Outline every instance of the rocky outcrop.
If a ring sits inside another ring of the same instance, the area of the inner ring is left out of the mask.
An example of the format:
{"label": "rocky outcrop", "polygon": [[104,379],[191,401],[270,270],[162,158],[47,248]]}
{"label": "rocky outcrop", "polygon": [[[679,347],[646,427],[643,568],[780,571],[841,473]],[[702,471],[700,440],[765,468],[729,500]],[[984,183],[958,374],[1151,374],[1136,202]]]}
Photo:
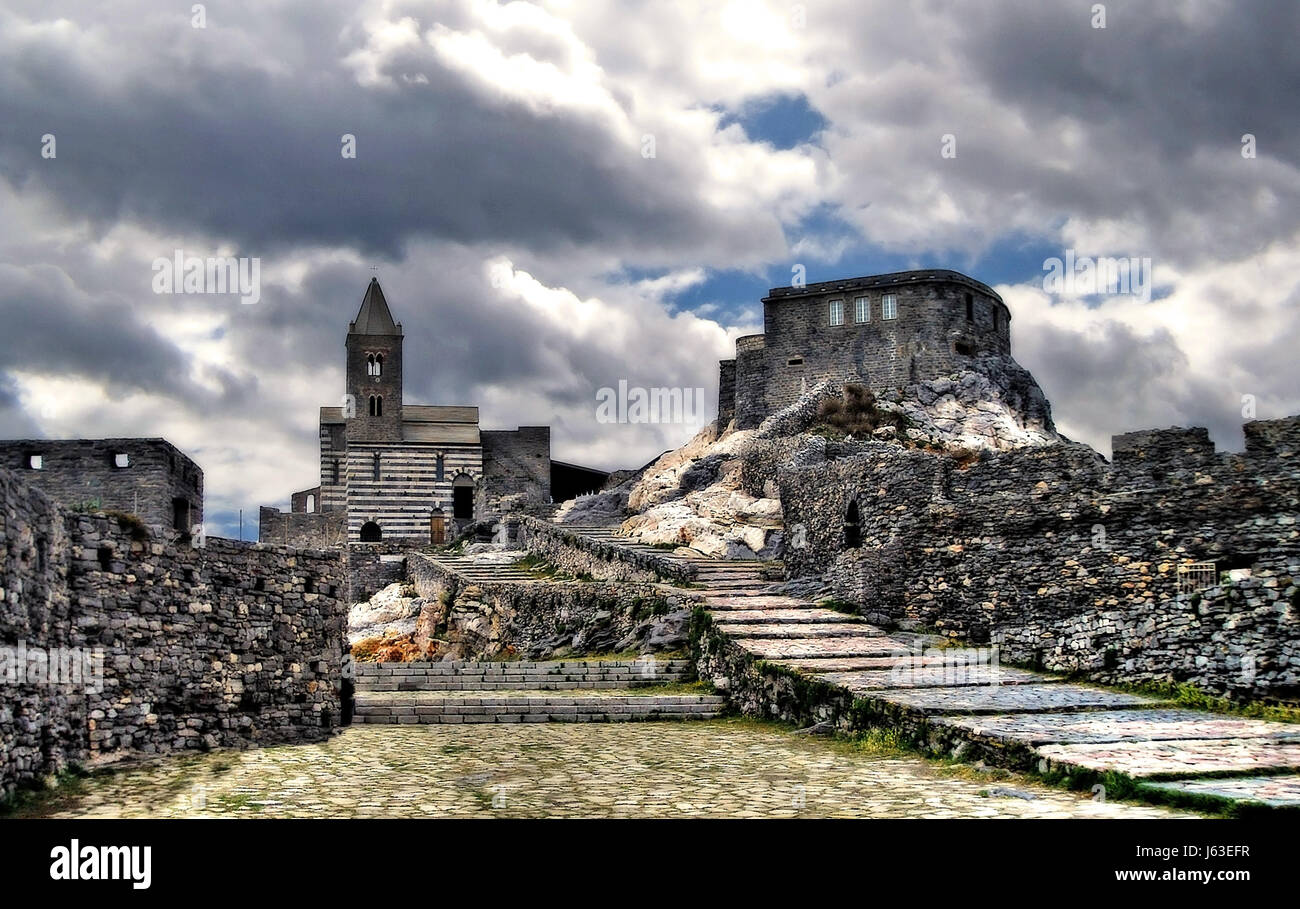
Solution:
{"label": "rocky outcrop", "polygon": [[416,595],[414,588],[409,584],[398,582],[385,587],[368,600],[351,606],[348,618],[348,643],[353,644],[365,639],[410,634],[415,631],[416,619],[425,604],[424,600]]}

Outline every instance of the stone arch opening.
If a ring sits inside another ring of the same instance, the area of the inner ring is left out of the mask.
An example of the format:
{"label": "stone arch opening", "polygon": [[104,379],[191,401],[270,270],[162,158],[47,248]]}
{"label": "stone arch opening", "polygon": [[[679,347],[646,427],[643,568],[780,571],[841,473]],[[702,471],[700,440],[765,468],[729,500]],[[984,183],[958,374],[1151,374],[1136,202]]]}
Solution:
{"label": "stone arch opening", "polygon": [[845,511],[843,527],[844,548],[849,549],[861,547],[862,542],[859,506],[854,498],[849,503]]}
{"label": "stone arch opening", "polygon": [[360,542],[378,542],[382,541],[382,530],[376,522],[372,521],[368,521],[360,527]]}
{"label": "stone arch opening", "polygon": [[463,473],[456,476],[453,481],[453,519],[459,520],[473,520],[474,480],[468,475]]}

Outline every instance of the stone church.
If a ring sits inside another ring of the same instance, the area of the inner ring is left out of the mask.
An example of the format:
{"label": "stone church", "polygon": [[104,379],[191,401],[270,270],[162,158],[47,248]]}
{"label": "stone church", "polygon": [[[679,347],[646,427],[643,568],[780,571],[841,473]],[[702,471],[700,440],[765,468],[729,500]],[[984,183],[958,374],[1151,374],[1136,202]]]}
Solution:
{"label": "stone church", "polygon": [[378,280],[372,278],[345,338],[346,390],[340,406],[321,406],[319,419],[320,485],[293,494],[289,515],[265,506],[261,511],[260,538],[265,542],[318,546],[396,541],[423,544],[449,542],[456,533],[476,522],[490,522],[509,512],[546,513],[556,493],[564,498],[599,488],[607,473],[551,461],[549,426],[522,426],[514,430],[481,430],[477,406],[415,405],[403,400],[403,324],[394,320]]}

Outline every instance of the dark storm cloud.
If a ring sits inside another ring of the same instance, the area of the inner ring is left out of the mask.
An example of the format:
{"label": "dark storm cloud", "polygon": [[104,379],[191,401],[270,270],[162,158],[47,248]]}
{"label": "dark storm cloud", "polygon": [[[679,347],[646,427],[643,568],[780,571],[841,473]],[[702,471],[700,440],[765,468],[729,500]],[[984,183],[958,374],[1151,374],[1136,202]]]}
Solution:
{"label": "dark storm cloud", "polygon": [[1085,330],[1040,326],[1020,336],[1021,360],[1031,369],[1052,403],[1054,415],[1066,433],[1104,449],[1111,434],[1172,425],[1207,426],[1219,445],[1240,446],[1240,391],[1225,382],[1206,381],[1188,374],[1188,357],[1171,333],[1161,329],[1145,335],[1122,323],[1109,320]]}
{"label": "dark storm cloud", "polygon": [[[969,144],[978,178],[991,188],[1029,190],[1036,204],[1081,218],[1129,219],[1144,229],[1147,250],[1166,260],[1190,265],[1201,257],[1242,257],[1254,254],[1273,240],[1292,237],[1300,226],[1300,187],[1275,165],[1300,166],[1300,120],[1293,116],[1300,91],[1300,56],[1292,51],[1300,26],[1300,5],[1288,0],[1235,3],[1191,3],[1156,0],[1107,3],[1106,29],[1092,28],[1092,4],[1006,0],[990,15],[964,15],[956,48],[972,78],[989,89],[1001,105],[1017,110],[1048,147],[1067,123],[1080,129],[1087,154],[1065,173],[1050,155],[1026,168],[1005,169],[994,155],[980,156],[982,140]],[[1258,160],[1241,157],[1243,134],[1256,136]]]}
{"label": "dark storm cloud", "polygon": [[[237,57],[215,55],[207,44],[229,40],[215,27],[222,21],[281,32],[277,19],[303,13],[254,5],[212,7],[210,29],[191,29],[184,17],[136,36],[143,52],[127,60],[77,58],[80,45],[0,37],[0,98],[0,174],[17,186],[38,187],[105,228],[126,217],[158,231],[194,232],[234,242],[247,254],[264,255],[304,245],[344,245],[398,259],[408,237],[526,244],[537,251],[593,243],[648,262],[700,248],[740,257],[781,244],[778,221],[742,220],[702,203],[696,193],[699,161],[667,153],[647,161],[635,141],[616,135],[607,117],[569,110],[533,112],[526,105],[488,96],[445,68],[428,44],[384,58],[383,72],[395,85],[362,86],[344,59],[365,37],[344,11],[320,6],[314,33],[348,36],[310,49],[269,72]],[[57,160],[42,160],[40,137],[49,132],[57,138]],[[356,136],[356,160],[341,157],[343,134]],[[426,14],[421,30],[436,24]]]}
{"label": "dark storm cloud", "polygon": [[82,291],[59,269],[45,265],[22,270],[0,263],[0,318],[6,328],[0,334],[0,363],[8,370],[25,370],[44,375],[74,376],[98,382],[113,394],[141,391],[164,395],[200,407],[237,403],[248,395],[249,389],[224,370],[210,370],[205,377],[221,386],[217,392],[195,385],[190,378],[191,364],[185,353],[138,318],[139,309],[121,298],[108,295],[92,298]]}

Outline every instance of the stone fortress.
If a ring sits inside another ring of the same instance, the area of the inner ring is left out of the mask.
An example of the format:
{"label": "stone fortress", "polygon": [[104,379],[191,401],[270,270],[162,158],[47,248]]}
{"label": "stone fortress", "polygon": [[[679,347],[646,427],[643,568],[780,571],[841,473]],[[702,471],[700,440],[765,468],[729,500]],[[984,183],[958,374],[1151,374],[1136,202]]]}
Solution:
{"label": "stone fortress", "polygon": [[719,425],[735,420],[737,429],[754,429],[770,414],[793,403],[820,383],[861,383],[880,398],[892,397],[918,381],[954,374],[981,353],[1010,358],[1010,312],[998,294],[986,284],[949,270],[919,270],[774,289],[763,299],[765,332],[736,339],[736,358],[720,362]]}
{"label": "stone fortress", "polygon": [[[102,684],[91,692],[21,682],[0,713],[0,783],[6,791],[74,762],[320,737],[350,718],[343,683],[348,605],[397,580],[418,590],[412,648],[422,660],[540,659],[633,647],[645,653],[689,648],[701,677],[728,679],[730,703],[746,712],[804,723],[864,716],[863,702],[797,671],[851,641],[837,623],[874,621],[892,634],[944,635],[954,643],[997,643],[1020,664],[1117,684],[1176,683],[1235,700],[1293,703],[1300,698],[1300,417],[1247,423],[1242,455],[1218,454],[1203,430],[1158,430],[1116,436],[1113,462],[1057,434],[1042,390],[1011,356],[1010,313],[993,289],[953,271],[927,270],[773,289],[764,300],[764,335],[738,339],[736,359],[720,363],[719,421],[640,471],[610,477],[550,460],[547,427],[482,431],[475,407],[405,405],[402,399],[402,331],[373,280],[347,333],[347,399],[320,412],[320,485],[293,494],[290,513],[262,509],[260,544],[202,538],[202,472],[161,439],[5,442],[0,482],[5,540],[0,647],[102,648]],[[510,543],[574,579],[548,578],[438,549],[461,533],[495,521],[524,529]],[[867,388],[878,401],[866,432],[837,432],[825,419],[847,385]],[[782,584],[781,593],[725,604],[761,577]],[[796,655],[779,668],[754,653]],[[856,618],[816,607],[830,599]],[[876,659],[845,650],[840,663]]]}

